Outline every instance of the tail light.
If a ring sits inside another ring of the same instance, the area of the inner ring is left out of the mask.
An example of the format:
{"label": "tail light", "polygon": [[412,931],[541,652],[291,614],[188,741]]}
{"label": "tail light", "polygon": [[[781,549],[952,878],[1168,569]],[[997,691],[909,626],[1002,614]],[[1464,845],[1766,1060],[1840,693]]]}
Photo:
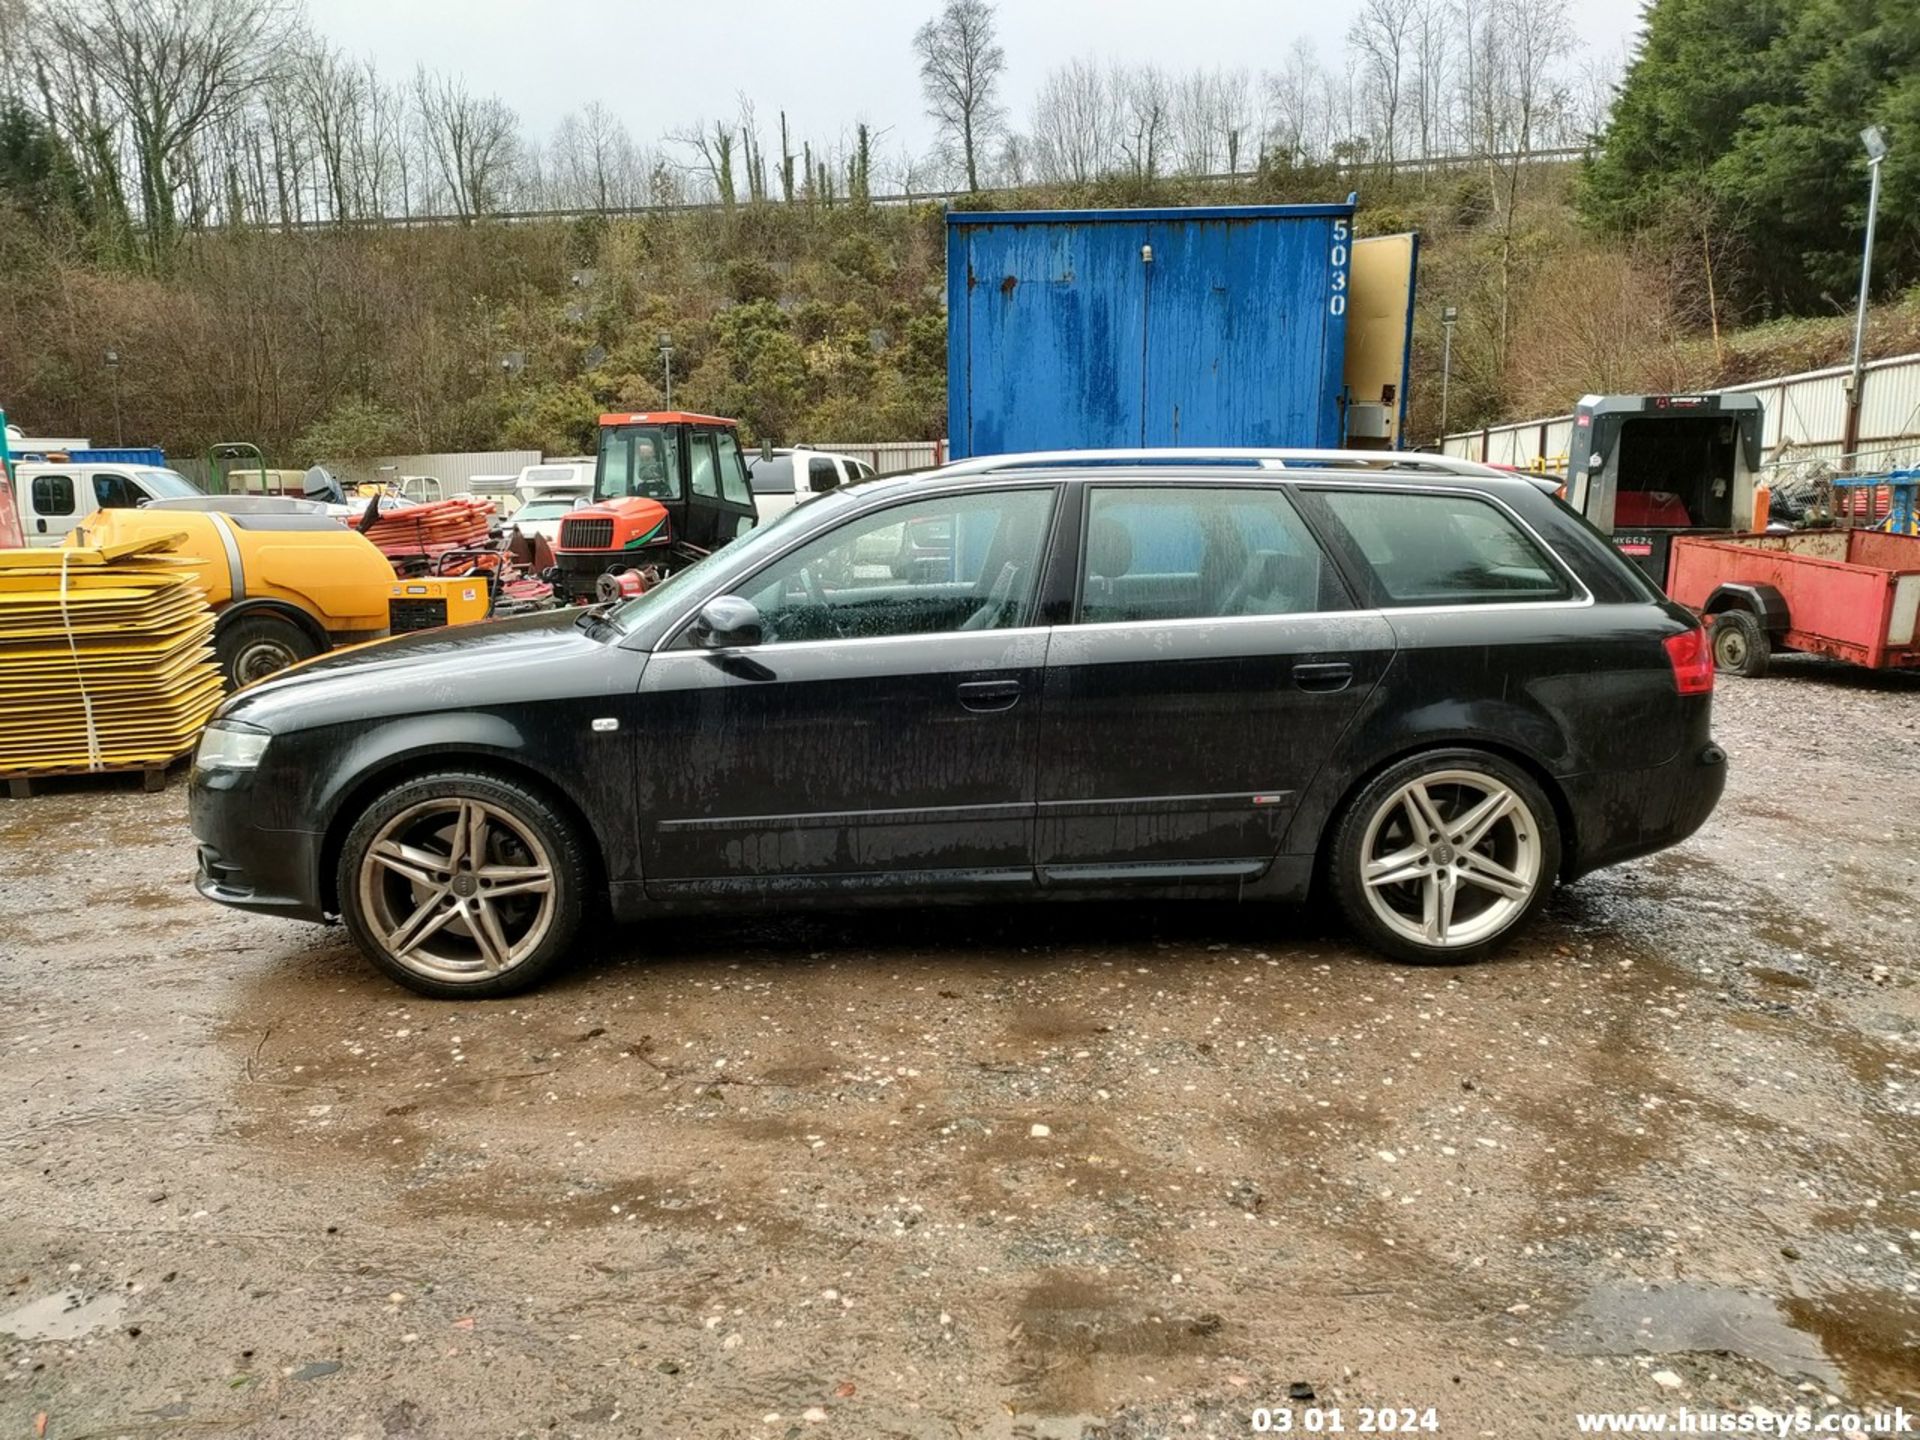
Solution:
{"label": "tail light", "polygon": [[1665,638],[1663,642],[1673,673],[1679,695],[1695,695],[1711,693],[1714,681],[1714,663],[1711,644],[1704,629],[1696,625],[1691,629]]}

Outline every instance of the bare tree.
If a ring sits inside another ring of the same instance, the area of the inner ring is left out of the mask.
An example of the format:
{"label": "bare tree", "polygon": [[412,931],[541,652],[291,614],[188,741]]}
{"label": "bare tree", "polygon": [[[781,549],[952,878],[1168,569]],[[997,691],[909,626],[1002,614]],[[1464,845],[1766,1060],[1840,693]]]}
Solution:
{"label": "bare tree", "polygon": [[1389,170],[1396,160],[1403,90],[1415,28],[1418,0],[1365,0],[1349,31],[1348,41],[1358,60],[1363,81],[1374,110],[1376,151],[1384,155]]}
{"label": "bare tree", "polygon": [[1176,152],[1176,167],[1186,174],[1205,175],[1224,169],[1230,173],[1238,170],[1245,135],[1252,125],[1251,84],[1246,70],[1195,70],[1178,78],[1172,85],[1172,137]]}
{"label": "bare tree", "polygon": [[550,148],[551,182],[567,207],[606,210],[636,205],[643,187],[644,166],[627,127],[609,108],[597,100],[588,103],[580,112],[567,114],[557,126]]}
{"label": "bare tree", "polygon": [[469,220],[502,207],[519,146],[519,126],[513,111],[498,97],[475,97],[459,79],[430,73],[422,66],[416,74],[414,93],[417,118],[424,147],[455,214]]}
{"label": "bare tree", "polygon": [[686,168],[705,175],[720,203],[730,211],[735,205],[737,198],[735,184],[735,156],[738,137],[734,129],[723,122],[715,122],[710,126],[703,119],[692,126],[669,134],[668,140],[692,151],[695,158]]}
{"label": "bare tree", "polygon": [[1109,80],[1115,95],[1114,108],[1126,117],[1119,144],[1127,165],[1135,178],[1150,182],[1155,179],[1171,126],[1172,91],[1164,71],[1151,64],[1135,68],[1115,68]]}
{"label": "bare tree", "polygon": [[1302,38],[1294,43],[1282,68],[1265,76],[1270,149],[1290,167],[1325,159],[1330,116],[1328,106],[1329,82],[1309,40]]}
{"label": "bare tree", "polygon": [[1115,109],[1113,88],[1094,61],[1079,57],[1049,72],[1035,100],[1030,125],[1030,154],[1035,176],[1044,183],[1084,184],[1115,169],[1115,144],[1122,122]]}
{"label": "bare tree", "polygon": [[914,42],[929,117],[937,122],[944,141],[962,156],[968,189],[976,192],[979,188],[979,155],[1000,129],[1004,114],[997,100],[998,83],[1006,64],[1004,52],[994,37],[994,10],[987,0],[947,0],[940,12],[917,31]]}
{"label": "bare tree", "polygon": [[116,102],[137,171],[147,253],[156,264],[169,256],[177,236],[176,178],[189,164],[189,154],[201,133],[245,103],[279,69],[297,18],[289,0],[67,0],[40,12],[46,44],[76,69],[85,69]]}
{"label": "bare tree", "polygon": [[356,198],[352,170],[370,73],[347,62],[333,47],[323,41],[303,47],[292,64],[292,89],[302,125],[313,146],[324,189],[324,206],[333,223],[343,224],[354,216]]}
{"label": "bare tree", "polygon": [[1426,161],[1447,144],[1444,134],[1448,91],[1452,73],[1451,8],[1447,0],[1417,0],[1412,36],[1415,115],[1421,158]]}

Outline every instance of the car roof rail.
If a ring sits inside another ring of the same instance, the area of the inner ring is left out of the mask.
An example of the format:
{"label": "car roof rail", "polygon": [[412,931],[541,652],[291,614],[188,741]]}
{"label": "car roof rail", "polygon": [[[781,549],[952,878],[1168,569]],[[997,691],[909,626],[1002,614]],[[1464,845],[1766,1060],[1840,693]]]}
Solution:
{"label": "car roof rail", "polygon": [[1238,465],[1275,469],[1295,468],[1356,470],[1369,472],[1441,474],[1479,478],[1513,478],[1510,472],[1456,457],[1415,452],[1295,448],[1128,448],[1039,451],[970,458],[951,462],[939,468],[940,475],[982,475],[1035,469],[1107,466],[1186,466]]}

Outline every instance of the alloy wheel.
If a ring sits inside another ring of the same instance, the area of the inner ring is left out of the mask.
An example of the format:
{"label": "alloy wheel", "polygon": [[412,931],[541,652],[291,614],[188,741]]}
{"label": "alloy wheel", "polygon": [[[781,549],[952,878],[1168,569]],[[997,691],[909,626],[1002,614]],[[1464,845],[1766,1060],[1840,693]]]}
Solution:
{"label": "alloy wheel", "polygon": [[414,804],[383,825],[362,854],[358,875],[361,907],[377,941],[395,962],[427,978],[452,983],[487,980],[513,968],[539,947],[554,921],[555,885],[552,860],[534,829],[500,805],[464,797],[448,797]]}
{"label": "alloy wheel", "polygon": [[1404,939],[1427,948],[1463,949],[1489,940],[1524,914],[1542,879],[1542,849],[1538,823],[1524,797],[1497,777],[1468,769],[1450,769],[1422,775],[1390,794],[1372,815],[1361,847],[1363,892],[1375,917]]}

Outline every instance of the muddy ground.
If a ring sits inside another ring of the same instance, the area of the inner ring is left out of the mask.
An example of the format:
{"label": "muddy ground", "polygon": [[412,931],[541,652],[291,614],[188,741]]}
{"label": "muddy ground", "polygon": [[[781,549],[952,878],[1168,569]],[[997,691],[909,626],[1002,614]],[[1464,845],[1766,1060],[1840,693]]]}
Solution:
{"label": "muddy ground", "polygon": [[1301,1384],[1324,1406],[1432,1406],[1442,1436],[1572,1435],[1574,1411],[1920,1404],[1920,686],[1790,662],[1773,679],[1722,684],[1718,728],[1735,764],[1727,801],[1686,847],[1572,885],[1506,959],[1464,971],[1417,971],[1375,961],[1313,916],[1215,908],[1001,910],[661,926],[605,936],[564,980],[529,998],[475,1005],[420,1002],[375,975],[336,932],[221,911],[191,894],[181,785],[155,796],[104,786],[0,804],[0,1436],[226,1435],[346,1437],[1238,1435]]}

